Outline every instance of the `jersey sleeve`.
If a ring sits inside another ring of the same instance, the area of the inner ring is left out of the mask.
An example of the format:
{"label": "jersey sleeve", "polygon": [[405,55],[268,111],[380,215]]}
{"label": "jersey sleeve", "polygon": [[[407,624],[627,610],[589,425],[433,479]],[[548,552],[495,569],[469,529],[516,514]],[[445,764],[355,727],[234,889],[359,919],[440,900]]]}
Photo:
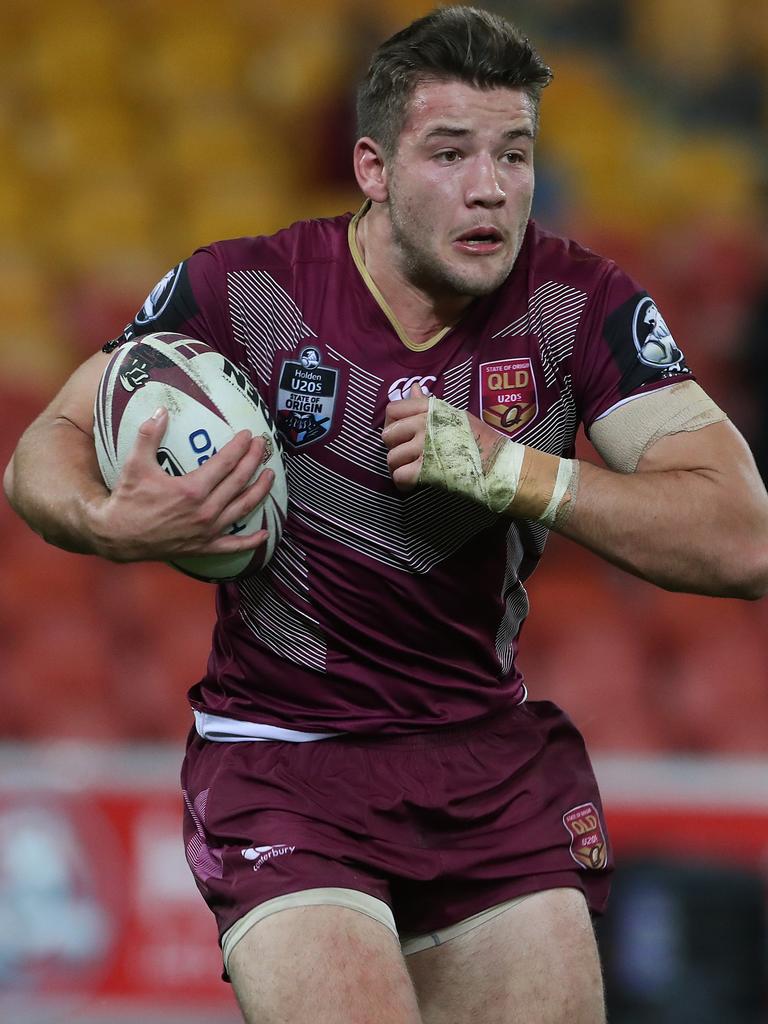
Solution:
{"label": "jersey sleeve", "polygon": [[227,313],[226,273],[215,247],[200,249],[168,271],[152,289],[141,307],[119,336],[106,344],[102,351],[109,352],[123,343],[144,335],[164,331],[180,333],[204,342],[228,356],[232,348],[231,332]]}
{"label": "jersey sleeve", "polygon": [[586,315],[574,351],[573,374],[574,394],[581,420],[587,432],[596,420],[626,400],[658,390],[679,380],[694,379],[686,362],[653,298],[615,264],[609,262]]}

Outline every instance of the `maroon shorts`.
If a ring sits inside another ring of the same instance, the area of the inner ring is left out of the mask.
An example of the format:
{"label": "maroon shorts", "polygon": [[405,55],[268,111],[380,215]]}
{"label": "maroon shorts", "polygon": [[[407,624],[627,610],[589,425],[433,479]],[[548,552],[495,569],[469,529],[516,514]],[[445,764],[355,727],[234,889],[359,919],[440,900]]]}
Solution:
{"label": "maroon shorts", "polygon": [[277,896],[323,887],[350,888],[376,897],[390,906],[400,934],[421,934],[453,924],[513,897],[549,888],[572,887],[582,890],[593,913],[604,910],[612,866],[597,786],[581,735],[563,712],[550,702],[529,702],[468,725],[409,736],[366,738],[352,736],[304,743],[266,742],[215,743],[191,734],[182,773],[186,854],[201,893],[217,919],[220,936],[252,908]]}

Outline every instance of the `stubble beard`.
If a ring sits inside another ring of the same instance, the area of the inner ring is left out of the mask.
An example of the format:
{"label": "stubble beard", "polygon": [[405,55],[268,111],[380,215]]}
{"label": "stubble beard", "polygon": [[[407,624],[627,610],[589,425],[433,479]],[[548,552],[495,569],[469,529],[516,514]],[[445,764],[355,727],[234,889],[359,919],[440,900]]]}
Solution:
{"label": "stubble beard", "polygon": [[419,239],[430,237],[431,228],[413,211],[406,205],[400,206],[389,197],[388,205],[393,241],[399,256],[400,265],[405,278],[424,291],[438,296],[478,298],[491,294],[501,286],[512,271],[522,240],[523,230],[515,241],[515,248],[507,264],[495,270],[472,274],[466,273],[442,259]]}

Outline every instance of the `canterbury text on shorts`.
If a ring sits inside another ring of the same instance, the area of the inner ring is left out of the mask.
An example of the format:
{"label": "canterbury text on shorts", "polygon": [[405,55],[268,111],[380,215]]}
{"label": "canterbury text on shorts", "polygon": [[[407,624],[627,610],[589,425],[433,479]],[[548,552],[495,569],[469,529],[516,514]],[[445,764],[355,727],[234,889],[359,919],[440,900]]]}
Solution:
{"label": "canterbury text on shorts", "polygon": [[[220,938],[255,908],[289,894],[313,890],[305,904],[326,902],[319,890],[328,890],[328,904],[382,907],[373,915],[385,921],[388,907],[406,951],[425,947],[418,940],[519,896],[551,888],[572,887],[582,891],[592,912],[601,913],[607,901],[612,864],[597,786],[581,735],[562,711],[549,702],[529,702],[466,725],[411,736],[345,737],[314,743],[267,742],[221,743],[206,741],[192,731],[182,772],[186,855],[200,891],[217,920]],[[354,905],[354,893],[363,893],[379,902]]]}

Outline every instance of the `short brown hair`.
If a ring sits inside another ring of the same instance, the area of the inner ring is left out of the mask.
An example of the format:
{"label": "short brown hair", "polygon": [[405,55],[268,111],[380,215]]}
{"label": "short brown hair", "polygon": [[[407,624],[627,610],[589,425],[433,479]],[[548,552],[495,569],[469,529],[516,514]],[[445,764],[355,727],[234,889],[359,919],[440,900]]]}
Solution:
{"label": "short brown hair", "polygon": [[522,33],[511,23],[499,16],[473,7],[455,6],[435,10],[398,32],[378,47],[373,56],[366,76],[359,88],[357,100],[358,137],[368,136],[379,142],[388,156],[393,156],[406,117],[407,105],[418,83],[425,80],[457,80],[482,88],[520,88],[529,96],[536,124],[541,91],[551,80],[552,72]]}

